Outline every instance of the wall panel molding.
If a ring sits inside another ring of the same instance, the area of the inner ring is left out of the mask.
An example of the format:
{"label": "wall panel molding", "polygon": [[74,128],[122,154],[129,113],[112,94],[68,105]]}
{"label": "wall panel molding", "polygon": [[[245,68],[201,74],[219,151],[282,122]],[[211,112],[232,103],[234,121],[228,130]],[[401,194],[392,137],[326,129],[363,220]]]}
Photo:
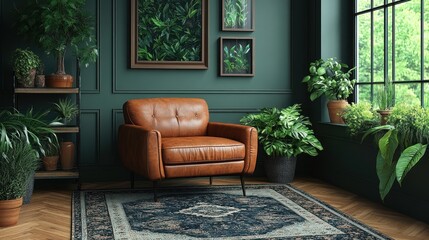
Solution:
{"label": "wall panel molding", "polygon": [[84,94],[99,94],[100,92],[101,83],[100,78],[100,61],[102,53],[100,50],[100,43],[101,39],[100,35],[101,25],[101,10],[100,8],[101,4],[101,0],[96,0],[96,19],[95,17],[96,25],[96,34],[97,48],[99,52],[99,55],[97,60],[95,64],[96,64],[96,80],[95,78],[96,84],[96,88],[94,89],[81,89],[81,93]]}
{"label": "wall panel molding", "polygon": [[82,137],[83,133],[82,129],[84,128],[81,125],[81,144],[80,148],[81,152],[81,160],[80,164],[83,165],[100,164],[100,155],[101,157],[100,150],[100,125],[101,127],[100,118],[100,109],[81,109],[81,122],[85,115],[90,116],[91,116],[95,119],[94,123],[95,127],[93,128],[94,132],[93,134],[95,138],[94,145],[90,145],[94,150],[94,161],[86,161],[88,163],[85,163],[85,155],[84,155],[82,151],[84,147],[82,144],[85,142],[84,138]]}

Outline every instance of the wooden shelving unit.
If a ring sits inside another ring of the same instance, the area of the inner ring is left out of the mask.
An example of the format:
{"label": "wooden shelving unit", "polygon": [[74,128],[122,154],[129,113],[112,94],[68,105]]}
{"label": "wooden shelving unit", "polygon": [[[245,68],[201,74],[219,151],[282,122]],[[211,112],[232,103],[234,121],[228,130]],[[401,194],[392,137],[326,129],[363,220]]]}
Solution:
{"label": "wooden shelving unit", "polygon": [[[42,170],[36,171],[34,179],[76,179],[79,181],[80,176],[79,172],[80,150],[80,113],[76,118],[76,125],[72,126],[51,126],[55,133],[60,134],[76,134],[75,145],[76,168],[71,170],[62,170],[48,171]],[[27,94],[51,94],[68,95],[72,94],[76,95],[76,104],[80,110],[80,102],[81,94],[80,89],[81,85],[79,62],[77,59],[76,79],[76,87],[70,88],[50,88],[46,87],[42,88],[20,88],[14,86],[13,103],[15,108],[18,109],[18,95]],[[78,182],[78,189],[80,185]]]}

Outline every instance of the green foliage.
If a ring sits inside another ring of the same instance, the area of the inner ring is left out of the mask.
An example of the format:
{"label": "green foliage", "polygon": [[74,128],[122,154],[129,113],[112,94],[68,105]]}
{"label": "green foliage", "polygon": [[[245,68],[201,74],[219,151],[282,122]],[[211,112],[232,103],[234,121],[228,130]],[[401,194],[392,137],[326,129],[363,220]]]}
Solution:
{"label": "green foliage", "polygon": [[23,197],[26,191],[28,179],[37,168],[39,164],[39,161],[37,155],[37,151],[33,149],[30,145],[22,141],[15,142],[13,148],[5,148],[4,143],[6,142],[0,141],[0,149],[2,149],[0,157],[0,200],[9,200]]}
{"label": "green foliage", "polygon": [[57,73],[64,74],[64,56],[67,48],[70,47],[83,64],[87,65],[91,62],[95,62],[98,55],[98,51],[96,47],[92,17],[84,10],[86,0],[31,0],[17,12],[17,21],[16,28],[19,34],[30,39],[37,44],[48,54],[54,54],[57,59],[58,67]]}
{"label": "green foliage", "polygon": [[66,99],[58,99],[60,100],[56,103],[53,103],[54,107],[53,110],[58,113],[59,117],[59,119],[64,121],[66,123],[70,122],[79,112],[79,110],[76,104],[69,98],[64,98]]}
{"label": "green foliage", "polygon": [[347,70],[348,66],[344,64],[338,62],[332,58],[329,58],[325,60],[321,59],[310,63],[309,71],[309,75],[303,78],[303,82],[308,84],[308,91],[311,93],[310,98],[312,101],[325,94],[329,100],[345,100],[353,92],[355,81],[350,79],[352,71],[354,70],[354,68]]}
{"label": "green foliage", "polygon": [[[427,37],[426,33],[429,31],[429,12],[424,6],[424,31],[421,30],[421,5],[424,2],[418,1],[411,1],[395,6],[395,25],[391,21],[391,11],[374,11],[374,25],[371,27],[371,13],[364,14],[356,17],[358,29],[357,40],[358,52],[358,82],[370,82],[373,75],[374,82],[381,83],[385,81],[395,81],[395,82],[420,80],[422,76],[421,69],[422,66],[429,66],[429,58],[425,57],[423,62],[421,62],[421,49],[423,44],[424,52],[424,56],[428,56],[429,52],[429,44],[421,42],[421,34],[425,33],[425,40]],[[421,92],[420,84],[408,83],[395,84],[395,103],[415,103],[420,104]],[[358,101],[371,101],[371,88],[360,85],[359,90]],[[388,65],[385,66],[384,34],[384,14],[388,14],[389,21],[386,27],[388,37],[386,38],[388,45],[387,59]],[[370,1],[358,1],[362,9],[366,9],[371,5]],[[393,55],[391,50],[393,46],[392,37],[393,26],[394,26],[395,35],[394,40],[395,46]],[[424,76],[428,76],[429,72],[429,68],[424,67]],[[429,93],[425,86],[425,99],[429,97]],[[386,74],[389,78],[385,79],[385,68],[386,66],[388,71]],[[371,37],[374,41],[373,49],[371,47]],[[395,66],[395,72],[391,71],[393,65]],[[371,36],[371,29],[373,29],[373,36]],[[373,58],[373,64],[370,63]],[[424,105],[429,106],[429,103]]]}
{"label": "green foliage", "polygon": [[358,103],[353,103],[346,108],[342,115],[342,117],[348,127],[350,134],[354,136],[364,132],[373,127],[378,125],[380,121],[379,120],[378,115],[372,108],[370,103],[366,102],[360,102]]}
{"label": "green foliage", "polygon": [[14,109],[14,111],[4,110],[0,111],[0,142],[2,147],[0,150],[5,151],[14,147],[17,142],[24,142],[30,145],[42,155],[45,155],[45,150],[40,138],[49,138],[53,141],[58,141],[56,135],[44,119],[48,112],[40,113],[33,113],[32,109],[23,114]]}
{"label": "green foliage", "polygon": [[197,0],[183,0],[171,1],[167,0],[151,1],[147,0],[138,2],[138,50],[137,54],[139,60],[148,61],[197,61],[201,60],[202,54],[202,47],[201,43],[202,35],[202,8],[201,1]]}
{"label": "green foliage", "polygon": [[18,48],[13,52],[12,59],[12,67],[15,75],[21,84],[26,85],[25,83],[29,81],[30,74],[31,70],[35,70],[40,66],[41,62],[38,56],[32,51],[27,49],[22,49]]}
{"label": "green foliage", "polygon": [[[378,126],[370,129],[364,134],[363,139],[371,134],[375,135],[378,140],[378,145],[379,151],[377,157],[377,173],[380,183],[379,187],[380,195],[383,200],[389,192],[394,182],[395,177],[398,182],[401,186],[405,177],[410,171],[422,158],[426,151],[429,140],[429,111],[417,105],[406,105],[402,104],[393,109],[388,121],[388,125]],[[380,139],[379,134],[383,134]]]}
{"label": "green foliage", "polygon": [[247,44],[244,48],[242,44],[237,44],[239,45],[234,45],[230,48],[227,46],[224,47],[224,61],[223,59],[224,65],[225,73],[248,73],[251,71],[249,61],[250,44]]}
{"label": "green foliage", "polygon": [[276,108],[263,108],[260,113],[245,115],[240,121],[242,124],[255,127],[258,132],[259,143],[263,146],[264,150],[268,156],[280,156],[295,157],[300,154],[303,153],[313,156],[318,154],[317,150],[324,150],[318,139],[314,135],[314,131],[310,128],[311,124],[307,117],[304,117],[300,112],[300,105],[296,104],[294,105],[280,110]]}
{"label": "green foliage", "polygon": [[248,10],[249,12],[248,0],[225,0],[225,6],[224,23],[225,27],[230,28],[244,28],[246,25],[248,21]]}
{"label": "green foliage", "polygon": [[53,139],[48,137],[44,137],[42,140],[42,146],[43,144],[45,151],[45,155],[43,156],[58,156],[59,154],[59,145],[58,141],[54,140]]}
{"label": "green foliage", "polygon": [[395,98],[394,93],[394,89],[393,84],[389,81],[384,87],[379,89],[377,96],[377,101],[379,109],[380,110],[389,110],[394,106]]}

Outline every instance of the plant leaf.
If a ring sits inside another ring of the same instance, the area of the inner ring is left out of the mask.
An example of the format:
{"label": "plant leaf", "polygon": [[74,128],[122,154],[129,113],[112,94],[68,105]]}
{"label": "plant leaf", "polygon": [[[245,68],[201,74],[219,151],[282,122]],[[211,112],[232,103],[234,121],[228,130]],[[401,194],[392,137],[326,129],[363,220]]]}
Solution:
{"label": "plant leaf", "polygon": [[403,180],[409,171],[418,163],[425,153],[426,152],[427,144],[424,145],[420,143],[411,146],[405,149],[402,153],[396,165],[396,177],[400,185],[401,185]]}
{"label": "plant leaf", "polygon": [[379,151],[381,155],[386,162],[390,164],[392,164],[393,156],[398,146],[398,142],[397,131],[398,130],[392,129],[385,133],[385,134],[379,141]]}
{"label": "plant leaf", "polygon": [[384,199],[389,192],[391,188],[393,185],[395,178],[395,168],[393,164],[389,164],[388,162],[384,160],[380,152],[378,152],[376,161],[376,165],[377,175],[379,179],[379,191],[381,199],[384,201]]}

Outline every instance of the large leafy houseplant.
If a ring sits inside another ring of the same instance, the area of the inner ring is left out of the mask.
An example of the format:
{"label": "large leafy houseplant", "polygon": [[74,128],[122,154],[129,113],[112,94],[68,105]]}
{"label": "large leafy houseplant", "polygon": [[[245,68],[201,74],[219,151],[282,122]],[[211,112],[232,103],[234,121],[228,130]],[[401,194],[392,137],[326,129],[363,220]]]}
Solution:
{"label": "large leafy houseplant", "polygon": [[258,113],[245,115],[240,121],[242,124],[255,127],[257,129],[259,142],[268,156],[280,156],[295,157],[300,154],[303,153],[313,156],[318,154],[317,150],[322,150],[323,148],[319,140],[315,137],[312,129],[310,128],[311,124],[308,118],[300,114],[300,105],[296,104],[289,107],[281,109],[273,108],[264,108]]}
{"label": "large leafy houseplant", "polygon": [[349,67],[345,63],[340,63],[333,58],[329,58],[325,60],[320,59],[310,63],[309,71],[309,75],[305,76],[303,80],[304,83],[307,83],[308,87],[308,91],[311,92],[310,98],[312,101],[324,95],[330,100],[345,100],[353,91],[356,80],[351,79],[351,75],[354,68],[348,69]]}
{"label": "large leafy houseplant", "polygon": [[339,62],[332,58],[325,59],[320,59],[310,63],[309,70],[309,74],[303,78],[303,82],[307,83],[310,94],[310,99],[313,101],[323,95],[329,100],[327,106],[331,123],[344,123],[340,115],[341,115],[348,103],[345,99],[354,91],[355,80],[351,79],[353,68],[349,69],[347,65]]}
{"label": "large leafy houseplant", "polygon": [[376,159],[376,168],[379,181],[379,191],[380,195],[383,200],[390,191],[395,181],[396,180],[401,186],[405,177],[422,158],[426,151],[429,140],[429,110],[423,108],[417,105],[410,106],[408,105],[401,105],[393,109],[389,119],[388,125],[383,125],[372,128],[367,131],[363,137],[364,138],[373,133],[377,140],[379,150]]}
{"label": "large leafy houseplant", "polygon": [[93,25],[93,19],[84,9],[86,0],[32,0],[27,2],[26,5],[19,9],[17,13],[18,17],[16,27],[19,34],[30,39],[48,54],[52,54],[56,57],[57,69],[56,74],[61,75],[65,75],[64,59],[67,49],[71,49],[81,62],[87,66],[91,62],[95,62],[98,55],[98,51],[96,47]]}
{"label": "large leafy houseplant", "polygon": [[250,114],[243,117],[240,122],[245,125],[252,126],[256,128],[258,132],[259,145],[263,147],[266,156],[264,160],[266,176],[272,182],[288,183],[293,181],[296,163],[296,157],[300,154],[304,153],[315,157],[318,153],[317,151],[323,149],[322,145],[314,135],[314,131],[310,128],[311,124],[307,117],[301,115],[300,105],[296,104],[283,109],[271,108],[263,108],[260,113]]}

